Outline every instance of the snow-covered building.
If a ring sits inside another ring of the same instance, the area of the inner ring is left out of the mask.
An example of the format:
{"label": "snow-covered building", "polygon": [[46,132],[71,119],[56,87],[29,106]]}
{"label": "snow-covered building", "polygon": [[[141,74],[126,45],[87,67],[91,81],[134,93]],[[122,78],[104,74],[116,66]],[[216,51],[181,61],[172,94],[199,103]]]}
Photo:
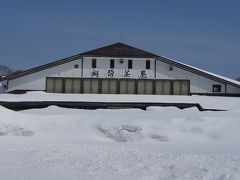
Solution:
{"label": "snow-covered building", "polygon": [[121,43],[118,43],[103,47],[76,55],[18,73],[2,78],[0,81],[6,88],[6,92],[21,91],[43,91],[55,93],[89,93],[112,94],[147,94],[170,95],[212,94],[224,94],[228,95],[233,94],[240,94],[240,82],[211,73],[167,58]]}

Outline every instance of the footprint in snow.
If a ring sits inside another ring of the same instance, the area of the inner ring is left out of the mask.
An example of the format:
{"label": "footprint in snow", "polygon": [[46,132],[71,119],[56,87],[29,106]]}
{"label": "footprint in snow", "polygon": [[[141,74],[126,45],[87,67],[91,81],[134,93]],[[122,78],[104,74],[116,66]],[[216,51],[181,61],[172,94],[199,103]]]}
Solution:
{"label": "footprint in snow", "polygon": [[155,140],[163,142],[167,142],[170,141],[168,137],[166,136],[158,135],[155,134],[151,135],[151,138]]}

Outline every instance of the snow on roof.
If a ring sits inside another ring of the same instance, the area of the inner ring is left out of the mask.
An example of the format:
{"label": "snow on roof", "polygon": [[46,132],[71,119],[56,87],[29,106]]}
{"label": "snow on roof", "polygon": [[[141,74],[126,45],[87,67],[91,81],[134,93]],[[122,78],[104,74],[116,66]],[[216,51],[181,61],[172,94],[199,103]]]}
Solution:
{"label": "snow on roof", "polygon": [[180,62],[167,57],[161,56],[162,57],[177,63],[188,67],[208,74],[224,80],[235,84],[240,86],[240,82],[236,80],[234,80],[230,78],[224,77],[224,76],[213,73],[210,72],[199,68],[197,68],[193,66],[183,63]]}
{"label": "snow on roof", "polygon": [[225,77],[217,74],[213,73],[203,70],[196,68],[194,68],[204,72],[217,77],[225,80],[231,82],[235,84],[240,85],[240,82],[236,80],[234,80],[230,78]]}

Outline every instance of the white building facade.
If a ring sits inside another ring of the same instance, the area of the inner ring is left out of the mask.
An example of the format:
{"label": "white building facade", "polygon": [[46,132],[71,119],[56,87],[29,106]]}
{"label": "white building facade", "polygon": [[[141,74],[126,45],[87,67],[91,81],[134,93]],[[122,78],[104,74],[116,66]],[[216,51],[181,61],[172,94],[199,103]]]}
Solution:
{"label": "white building facade", "polygon": [[27,91],[43,91],[55,93],[88,93],[111,94],[135,94],[180,95],[202,94],[227,95],[240,95],[240,83],[236,81],[211,73],[174,61],[121,43],[117,43],[112,45],[107,46],[90,51],[54,62],[15,74],[4,78],[0,80],[5,87],[6,92]]}

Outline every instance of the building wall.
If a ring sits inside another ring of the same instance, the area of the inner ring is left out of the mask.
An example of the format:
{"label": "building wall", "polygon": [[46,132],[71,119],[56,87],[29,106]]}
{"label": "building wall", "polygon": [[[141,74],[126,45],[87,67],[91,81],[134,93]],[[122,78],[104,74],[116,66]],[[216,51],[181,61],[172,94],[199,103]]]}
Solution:
{"label": "building wall", "polygon": [[[98,72],[98,78],[107,78],[108,76],[108,70],[110,70],[110,60],[113,59],[115,60],[115,62],[114,74],[113,78],[126,78],[124,75],[125,70],[128,70],[128,60],[132,60],[132,69],[129,69],[129,74],[130,74],[128,78],[132,78],[136,79],[140,78],[140,74],[142,70],[146,70],[146,74],[147,78],[155,79],[154,78],[154,59],[133,58],[100,58],[101,57],[97,58],[97,66],[94,70]],[[95,59],[90,57],[86,57],[84,58],[83,59],[83,77],[93,77],[92,74],[93,69],[92,68],[92,59]],[[148,70],[144,69],[146,68],[146,60],[150,60],[150,69]],[[123,63],[120,63],[121,60],[123,60]]]}
{"label": "building wall", "polygon": [[[132,58],[123,58],[123,63],[120,63],[120,58],[97,58],[97,67],[93,70],[98,72],[98,77],[92,76],[92,59],[94,58],[88,57],[83,58],[83,77],[90,78],[90,77],[97,78],[108,78],[108,72],[110,69],[110,59],[114,59],[115,63],[114,74],[112,78],[132,78],[137,79],[141,78],[140,75],[140,71],[146,70],[146,74],[146,78],[153,79],[155,78],[155,59]],[[45,90],[46,86],[46,77],[81,77],[81,68],[82,60],[80,59],[74,61],[54,67],[19,78],[8,81],[8,87],[7,92],[21,89],[22,90]],[[214,84],[221,85],[221,93],[225,93],[225,85],[208,79],[190,72],[174,67],[173,66],[171,70],[169,65],[160,61],[156,61],[156,79],[177,79],[190,80],[190,89],[191,93],[212,93],[212,87]],[[232,87],[234,86],[227,85],[227,93],[240,93],[240,88]],[[124,77],[124,71],[128,69],[128,60],[130,59],[132,60],[132,69],[128,71],[130,73],[129,77]],[[148,70],[144,69],[146,68],[146,60],[150,60],[150,69]],[[79,68],[73,68],[77,64]]]}
{"label": "building wall", "polygon": [[236,93],[240,94],[240,88],[237,88],[233,86],[229,85],[227,85],[227,93],[231,94],[235,94]]}
{"label": "building wall", "polygon": [[[46,82],[46,77],[81,77],[81,59],[57,66],[41,71],[25,76],[11,80],[8,83],[8,88],[6,91],[8,92],[21,89],[22,90],[45,90]],[[76,64],[78,64],[79,68],[74,68],[75,63]]]}
{"label": "building wall", "polygon": [[[156,64],[156,70],[157,68],[156,74],[156,78],[159,79],[186,79],[190,80],[190,89],[191,93],[212,93],[213,89],[213,85],[221,85],[221,92],[218,93],[225,93],[225,84],[220,83],[206,78],[187,71],[181,69],[176,67],[173,67],[167,64],[160,61],[157,61]],[[231,86],[227,86],[227,92],[230,93],[240,93],[240,88],[235,88]],[[171,71],[170,68],[170,67],[172,67]]]}

